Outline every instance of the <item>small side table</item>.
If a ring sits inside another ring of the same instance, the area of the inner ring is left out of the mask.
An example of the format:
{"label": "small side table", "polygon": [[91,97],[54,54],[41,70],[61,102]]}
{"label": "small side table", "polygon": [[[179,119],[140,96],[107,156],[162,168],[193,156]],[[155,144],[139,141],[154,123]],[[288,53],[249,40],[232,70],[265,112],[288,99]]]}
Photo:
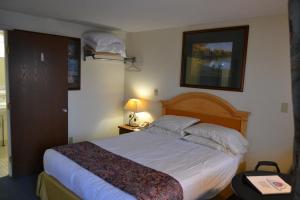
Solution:
{"label": "small side table", "polygon": [[120,125],[119,127],[118,125],[119,131],[120,136],[122,134],[124,134],[135,131],[139,131],[140,130],[139,127],[134,127],[127,125]]}
{"label": "small side table", "polygon": [[244,172],[237,175],[232,179],[232,183],[231,183],[233,191],[237,197],[241,199],[242,200],[291,200],[293,199],[292,194],[285,194],[267,195],[263,195],[252,185],[247,181],[245,175],[252,175],[256,176],[263,175],[277,175],[281,177],[281,178],[289,184],[291,184],[291,180],[292,178],[290,175],[273,172],[263,171],[247,171],[249,172]]}

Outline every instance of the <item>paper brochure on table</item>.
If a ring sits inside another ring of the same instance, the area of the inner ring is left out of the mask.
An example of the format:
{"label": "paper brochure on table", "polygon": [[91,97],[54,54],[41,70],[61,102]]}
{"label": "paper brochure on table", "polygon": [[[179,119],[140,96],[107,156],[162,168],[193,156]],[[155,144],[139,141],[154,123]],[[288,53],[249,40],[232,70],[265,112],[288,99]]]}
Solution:
{"label": "paper brochure on table", "polygon": [[246,177],[263,195],[274,194],[286,194],[291,193],[291,186],[287,183],[281,178],[277,175],[270,175],[268,176],[246,176]]}

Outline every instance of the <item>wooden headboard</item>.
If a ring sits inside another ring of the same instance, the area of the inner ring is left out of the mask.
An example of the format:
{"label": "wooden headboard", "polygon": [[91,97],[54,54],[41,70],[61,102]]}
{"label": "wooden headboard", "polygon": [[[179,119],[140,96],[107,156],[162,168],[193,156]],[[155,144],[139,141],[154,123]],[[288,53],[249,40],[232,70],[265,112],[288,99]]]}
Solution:
{"label": "wooden headboard", "polygon": [[225,100],[217,96],[211,94],[200,92],[195,93],[185,93],[174,97],[168,100],[162,100],[162,115],[167,115],[165,114],[172,115],[187,116],[191,117],[198,118],[203,122],[216,124],[235,129],[242,133],[244,135],[246,135],[247,125],[248,120],[249,112],[241,111],[238,110],[233,106]]}

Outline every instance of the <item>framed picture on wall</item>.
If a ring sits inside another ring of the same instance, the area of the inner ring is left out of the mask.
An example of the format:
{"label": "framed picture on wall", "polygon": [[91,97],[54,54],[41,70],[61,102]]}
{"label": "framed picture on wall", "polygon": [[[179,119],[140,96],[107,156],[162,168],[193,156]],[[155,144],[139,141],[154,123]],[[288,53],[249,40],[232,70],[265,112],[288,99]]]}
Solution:
{"label": "framed picture on wall", "polygon": [[186,87],[212,89],[238,91],[242,92],[243,90],[244,79],[247,49],[249,26],[240,26],[236,27],[230,27],[214,29],[201,30],[184,32],[183,35],[182,58],[181,73],[181,78],[180,87]]}
{"label": "framed picture on wall", "polygon": [[71,90],[80,90],[81,72],[80,74],[81,68],[81,48],[80,39],[78,38],[70,38],[68,44],[68,89]]}

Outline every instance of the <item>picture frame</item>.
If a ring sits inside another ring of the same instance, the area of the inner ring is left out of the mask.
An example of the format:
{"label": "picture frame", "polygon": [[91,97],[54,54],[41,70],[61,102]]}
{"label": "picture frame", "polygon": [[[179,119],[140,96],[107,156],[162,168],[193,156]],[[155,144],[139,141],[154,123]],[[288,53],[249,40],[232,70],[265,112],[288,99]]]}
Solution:
{"label": "picture frame", "polygon": [[81,78],[81,42],[79,38],[70,38],[68,42],[68,90],[80,90]]}
{"label": "picture frame", "polygon": [[243,92],[247,49],[249,26],[245,25],[246,26],[240,26],[191,31],[183,32],[182,53],[181,75],[180,82],[180,87],[186,87],[234,91]]}

